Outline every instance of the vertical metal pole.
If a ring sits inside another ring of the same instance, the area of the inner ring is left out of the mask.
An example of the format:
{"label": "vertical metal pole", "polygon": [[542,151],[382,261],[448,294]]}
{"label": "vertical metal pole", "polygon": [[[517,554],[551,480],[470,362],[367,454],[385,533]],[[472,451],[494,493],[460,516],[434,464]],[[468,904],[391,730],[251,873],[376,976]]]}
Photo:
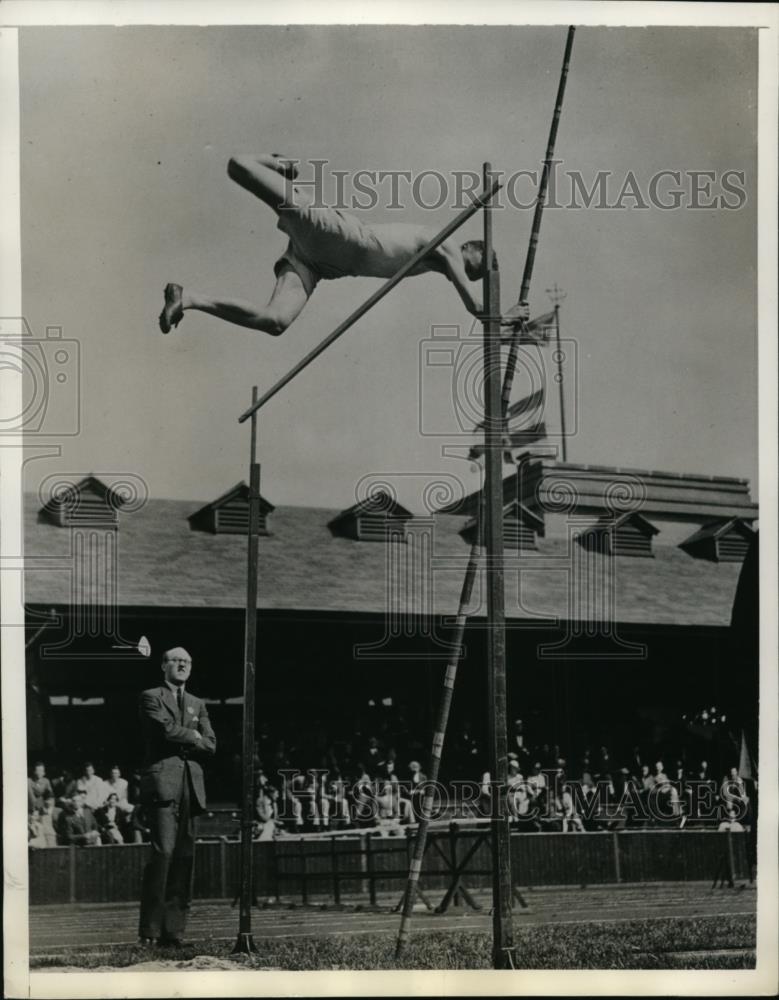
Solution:
{"label": "vertical metal pole", "polygon": [[[255,410],[251,417],[249,509],[247,576],[243,696],[242,791],[239,930],[233,953],[251,953],[257,950],[251,930],[251,908],[254,895],[253,874],[253,847],[252,834],[254,811],[255,680],[259,545],[260,489],[260,465],[256,462],[257,438],[257,414]],[[257,402],[257,386],[252,389],[252,403]]]}
{"label": "vertical metal pole", "polygon": [[[489,202],[484,208],[484,237],[485,271],[483,285],[484,312],[485,480],[485,529],[487,605],[488,714],[490,745],[490,772],[493,783],[492,810],[493,879],[493,966],[497,969],[513,968],[515,964],[512,918],[512,889],[508,816],[503,802],[507,779],[506,652],[503,560],[502,411],[501,398],[502,382],[500,344],[500,295],[499,274],[493,249],[492,206]],[[486,162],[483,167],[485,183],[491,179],[491,165]]]}
{"label": "vertical metal pole", "polygon": [[559,393],[562,449],[562,458],[563,462],[567,462],[567,438],[563,381],[563,371],[562,364],[563,356],[561,347],[560,330],[560,321],[559,317],[560,307],[557,303],[554,306],[555,327],[557,362],[557,378]]}

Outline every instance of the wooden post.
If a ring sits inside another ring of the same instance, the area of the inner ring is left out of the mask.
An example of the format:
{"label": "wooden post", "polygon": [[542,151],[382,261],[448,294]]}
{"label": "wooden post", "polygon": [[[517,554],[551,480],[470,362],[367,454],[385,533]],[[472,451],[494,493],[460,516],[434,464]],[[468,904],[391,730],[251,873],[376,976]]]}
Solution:
{"label": "wooden post", "polygon": [[[480,534],[483,527],[483,489],[479,503],[479,529],[473,542],[462,586],[452,645],[453,652],[447,666],[442,697],[434,731],[429,778],[431,782],[436,781],[448,724],[448,719],[459,662],[462,656],[467,618],[467,609],[471,599],[472,588],[480,560]],[[571,26],[568,31],[564,57],[542,176],[542,183],[536,205],[530,241],[525,262],[520,299],[527,299],[540,230],[541,218],[568,72],[575,29]],[[410,936],[410,923],[425,851],[433,795],[425,795],[410,869],[395,954],[396,960],[400,958]],[[502,386],[502,423],[506,419],[514,378],[523,324],[518,326],[511,340]]]}
{"label": "wooden post", "polygon": [[[245,623],[244,678],[243,690],[242,793],[239,930],[233,953],[251,953],[257,950],[251,931],[251,907],[254,896],[253,871],[254,768],[255,714],[255,674],[257,626],[260,496],[260,465],[256,462],[257,439],[257,418],[255,410],[251,417],[249,511],[247,577],[247,591]],[[257,402],[257,386],[252,389],[252,404]]]}
{"label": "wooden post", "polygon": [[[515,967],[512,916],[512,888],[508,816],[503,803],[507,779],[506,652],[503,553],[503,526],[502,443],[503,415],[501,398],[502,384],[500,345],[500,294],[499,273],[493,249],[492,206],[488,203],[484,209],[484,248],[485,270],[483,284],[484,311],[485,487],[485,530],[487,609],[488,722],[490,750],[490,771],[493,784],[492,808],[493,878],[493,964],[496,970]],[[490,184],[491,165],[484,163],[484,184]]]}

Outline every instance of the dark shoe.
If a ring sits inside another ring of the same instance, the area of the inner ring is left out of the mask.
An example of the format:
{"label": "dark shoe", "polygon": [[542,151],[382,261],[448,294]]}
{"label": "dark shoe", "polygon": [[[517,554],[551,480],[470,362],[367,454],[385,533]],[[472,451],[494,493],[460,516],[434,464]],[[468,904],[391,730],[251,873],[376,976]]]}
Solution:
{"label": "dark shoe", "polygon": [[299,170],[295,162],[278,153],[271,154],[278,160],[278,172],[289,179],[293,180],[297,178]]}
{"label": "dark shoe", "polygon": [[177,327],[183,317],[182,298],[182,286],[176,284],[170,283],[166,285],[164,293],[165,301],[165,305],[159,317],[159,323],[161,331],[165,334],[169,333],[173,326]]}

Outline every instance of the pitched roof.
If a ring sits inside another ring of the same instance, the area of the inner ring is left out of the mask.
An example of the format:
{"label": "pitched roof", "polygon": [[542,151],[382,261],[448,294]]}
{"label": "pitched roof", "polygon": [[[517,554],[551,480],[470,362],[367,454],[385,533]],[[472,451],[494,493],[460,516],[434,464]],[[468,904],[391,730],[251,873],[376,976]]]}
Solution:
{"label": "pitched roof", "polygon": [[708,539],[718,539],[732,530],[736,530],[747,538],[751,538],[754,533],[753,529],[739,518],[732,518],[726,521],[717,521],[704,526],[684,540],[681,544],[685,546],[692,545]]}
{"label": "pitched roof", "polygon": [[[391,588],[413,613],[454,614],[456,610],[469,547],[459,534],[466,518],[442,515],[407,522],[408,537],[419,545],[366,544],[333,535],[327,526],[338,512],[326,509],[279,506],[274,513],[274,535],[260,538],[259,603],[261,608],[383,614],[387,612],[388,571],[396,572],[401,585]],[[118,600],[122,606],[241,608],[245,605],[246,536],[191,532],[187,518],[202,505],[197,502],[151,499],[139,510],[123,516],[117,536]],[[614,620],[641,623],[695,625],[728,625],[741,565],[697,560],[676,547],[657,544],[655,560],[588,553],[587,558],[607,561],[600,573],[616,587]],[[581,550],[575,554],[566,539],[539,540],[537,553],[506,553],[506,617],[571,617],[568,604],[572,568],[581,564]],[[38,501],[34,495],[26,497],[26,604],[67,605],[71,600],[71,530],[36,520]],[[105,600],[105,590],[100,581],[85,581],[83,600]],[[431,541],[432,563],[430,572],[422,557],[424,532]],[[475,585],[472,608],[485,606],[483,581]]]}
{"label": "pitched roof", "polygon": [[[188,516],[188,520],[193,527],[209,512],[223,507],[230,501],[236,499],[246,502],[248,507],[249,497],[249,486],[245,481],[241,481],[212,501],[200,507]],[[265,514],[273,512],[275,508],[268,500],[260,495],[260,512]]]}
{"label": "pitched roof", "polygon": [[[552,459],[525,454],[514,472],[503,480],[504,502],[515,496],[529,505],[550,511],[568,507],[580,511],[604,511],[610,507],[639,509],[647,517],[663,517],[700,522],[707,519],[739,517],[749,522],[758,518],[758,507],[750,498],[748,479],[559,462]],[[441,513],[473,513],[478,493],[472,493],[441,508]]]}
{"label": "pitched roof", "polygon": [[603,515],[596,524],[581,532],[582,535],[599,532],[609,529],[616,529],[626,523],[635,523],[645,535],[658,535],[659,529],[639,513],[635,511],[627,511],[620,515],[616,516]]}

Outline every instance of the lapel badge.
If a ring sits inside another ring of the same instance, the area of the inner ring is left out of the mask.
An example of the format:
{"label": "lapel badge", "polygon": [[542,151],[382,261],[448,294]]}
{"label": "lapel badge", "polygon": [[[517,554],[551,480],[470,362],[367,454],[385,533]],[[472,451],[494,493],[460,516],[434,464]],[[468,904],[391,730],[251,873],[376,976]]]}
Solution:
{"label": "lapel badge", "polygon": [[192,715],[195,715],[194,710],[192,706],[187,706],[187,712]]}

